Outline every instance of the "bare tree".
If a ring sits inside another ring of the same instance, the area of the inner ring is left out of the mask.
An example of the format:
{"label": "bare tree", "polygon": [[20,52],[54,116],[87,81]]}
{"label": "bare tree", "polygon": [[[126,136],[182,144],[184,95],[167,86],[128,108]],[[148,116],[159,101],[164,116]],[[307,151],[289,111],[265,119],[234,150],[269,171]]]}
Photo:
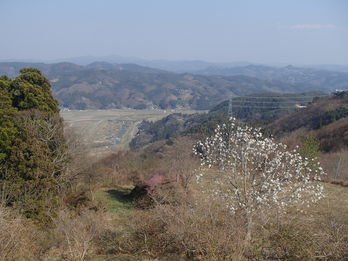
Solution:
{"label": "bare tree", "polygon": [[100,215],[92,211],[85,211],[77,215],[77,214],[67,210],[61,210],[53,220],[55,227],[55,236],[57,237],[57,241],[60,242],[60,247],[62,254],[65,259],[72,260],[84,260],[89,253],[93,250],[94,246],[93,242],[100,233],[103,222]]}
{"label": "bare tree", "polygon": [[195,176],[195,169],[199,166],[199,162],[192,152],[192,148],[194,141],[188,137],[182,137],[175,140],[174,144],[168,148],[162,160],[163,167],[168,171],[170,175],[176,176],[177,181],[181,184],[184,189],[187,190],[190,184]]}

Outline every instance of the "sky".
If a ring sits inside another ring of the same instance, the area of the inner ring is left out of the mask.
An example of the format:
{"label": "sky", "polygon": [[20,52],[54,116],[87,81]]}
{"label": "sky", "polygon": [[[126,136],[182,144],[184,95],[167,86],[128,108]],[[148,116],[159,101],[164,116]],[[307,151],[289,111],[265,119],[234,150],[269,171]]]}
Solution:
{"label": "sky", "polygon": [[0,59],[21,59],[50,60],[83,56],[100,56],[115,55],[148,59],[185,60],[202,60],[214,62],[231,62],[244,61],[268,64],[348,64],[348,0],[342,0],[136,0],[0,0],[0,30],[1,34],[0,47]]}

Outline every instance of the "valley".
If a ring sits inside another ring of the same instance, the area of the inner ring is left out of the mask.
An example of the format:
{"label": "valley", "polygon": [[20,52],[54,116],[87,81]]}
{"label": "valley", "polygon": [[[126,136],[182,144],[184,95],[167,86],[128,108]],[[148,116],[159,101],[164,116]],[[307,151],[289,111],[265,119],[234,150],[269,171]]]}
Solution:
{"label": "valley", "polygon": [[348,1],[340,0],[322,1],[158,1],[4,1],[0,0],[2,33],[0,60],[0,261],[103,261],[348,261]]}
{"label": "valley", "polygon": [[144,120],[152,122],[159,120],[173,113],[180,113],[191,114],[205,111],[185,110],[145,110],[123,109],[112,109],[108,110],[64,110],[60,113],[64,120],[66,130],[72,130],[80,137],[82,142],[88,149],[89,153],[93,155],[98,154],[104,154],[108,152],[114,152],[119,150],[128,148],[128,144],[137,133],[139,124]]}

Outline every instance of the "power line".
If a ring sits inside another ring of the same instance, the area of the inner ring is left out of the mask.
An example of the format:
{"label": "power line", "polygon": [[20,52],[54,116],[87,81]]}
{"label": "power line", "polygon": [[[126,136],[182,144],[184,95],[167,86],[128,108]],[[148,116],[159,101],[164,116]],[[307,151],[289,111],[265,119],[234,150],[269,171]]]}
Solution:
{"label": "power line", "polygon": [[234,99],[243,98],[241,99],[248,98],[246,99],[250,98],[257,99],[267,98],[282,99],[308,99],[318,97],[329,97],[329,95],[316,95],[312,96],[238,96],[234,97]]}
{"label": "power line", "polygon": [[251,109],[255,108],[270,109],[296,109],[299,107],[294,106],[296,105],[289,107],[275,107],[259,106],[247,106],[233,105],[233,108],[247,108]]}
{"label": "power line", "polygon": [[[300,102],[305,103],[305,101],[299,101],[287,102],[283,101],[285,102],[279,101],[272,102],[268,101],[234,101],[233,104],[238,103],[255,103],[253,104],[257,103],[255,104],[259,103],[272,104],[292,104]],[[309,100],[308,102],[310,102]]]}
{"label": "power line", "polygon": [[233,117],[233,111],[232,102],[233,98],[231,97],[229,100],[229,102],[228,107],[229,105],[228,110],[228,114],[229,118]]}
{"label": "power line", "polygon": [[308,100],[313,100],[313,97],[295,97],[287,98],[275,97],[277,98],[271,97],[234,97],[234,100],[253,99],[262,99],[269,100],[267,99],[282,100],[282,99],[289,100],[303,100],[301,99]]}
{"label": "power line", "polygon": [[[250,109],[250,110],[254,109],[271,110],[292,110],[299,109],[302,107],[297,107],[295,103],[309,103],[316,97],[327,97],[330,95],[324,95],[304,96],[251,96],[235,97],[231,97],[228,102],[228,113],[229,117],[233,117],[233,108]],[[283,101],[278,99],[286,99]],[[273,99],[271,101],[266,99]],[[269,106],[273,104],[274,106]],[[281,105],[286,105],[282,107]],[[256,106],[252,106],[252,104]],[[276,106],[279,104],[280,106]]]}

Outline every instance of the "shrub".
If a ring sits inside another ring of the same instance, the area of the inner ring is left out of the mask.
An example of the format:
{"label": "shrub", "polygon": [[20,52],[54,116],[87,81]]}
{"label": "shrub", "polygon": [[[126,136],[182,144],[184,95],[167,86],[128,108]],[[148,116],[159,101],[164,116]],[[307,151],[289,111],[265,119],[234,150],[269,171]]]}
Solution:
{"label": "shrub", "polygon": [[39,251],[39,246],[36,244],[38,243],[36,239],[38,232],[29,221],[22,218],[17,213],[13,213],[4,207],[0,206],[0,260],[25,260],[34,259],[38,257]]}
{"label": "shrub", "polygon": [[65,260],[84,260],[89,254],[93,254],[95,250],[95,242],[101,233],[105,220],[101,214],[94,211],[90,211],[86,210],[79,214],[66,210],[61,210],[53,220],[55,226],[54,235],[60,255]]}
{"label": "shrub", "polygon": [[158,205],[153,209],[145,211],[137,211],[127,223],[125,231],[116,242],[118,247],[123,253],[144,254],[154,257],[168,257],[173,256],[180,259],[195,260],[237,260],[241,257],[243,249],[241,245],[243,233],[239,228],[237,217],[211,203],[205,201],[195,205],[185,204],[178,206],[168,205]]}

